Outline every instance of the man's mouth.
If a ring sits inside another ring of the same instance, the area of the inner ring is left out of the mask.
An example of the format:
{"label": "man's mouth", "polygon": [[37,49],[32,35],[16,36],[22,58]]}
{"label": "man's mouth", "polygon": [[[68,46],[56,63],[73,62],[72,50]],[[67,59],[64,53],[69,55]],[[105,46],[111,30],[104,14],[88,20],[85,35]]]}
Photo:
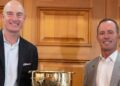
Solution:
{"label": "man's mouth", "polygon": [[107,45],[112,43],[112,41],[104,41],[103,44]]}
{"label": "man's mouth", "polygon": [[16,27],[17,25],[18,27],[19,23],[10,23],[12,22],[8,23]]}

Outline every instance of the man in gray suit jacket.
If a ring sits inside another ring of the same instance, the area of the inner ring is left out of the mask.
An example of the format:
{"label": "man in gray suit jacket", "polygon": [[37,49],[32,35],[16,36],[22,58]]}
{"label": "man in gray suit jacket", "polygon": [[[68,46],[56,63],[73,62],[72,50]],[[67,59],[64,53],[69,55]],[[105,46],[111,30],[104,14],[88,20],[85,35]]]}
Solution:
{"label": "man in gray suit jacket", "polygon": [[118,25],[115,20],[110,19],[106,18],[102,20],[101,20],[99,24],[98,23],[97,32],[97,39],[99,43],[101,48],[101,52],[100,56],[97,57],[86,64],[85,69],[84,82],[84,86],[120,86],[120,55],[117,49],[117,46],[119,38],[119,30]]}

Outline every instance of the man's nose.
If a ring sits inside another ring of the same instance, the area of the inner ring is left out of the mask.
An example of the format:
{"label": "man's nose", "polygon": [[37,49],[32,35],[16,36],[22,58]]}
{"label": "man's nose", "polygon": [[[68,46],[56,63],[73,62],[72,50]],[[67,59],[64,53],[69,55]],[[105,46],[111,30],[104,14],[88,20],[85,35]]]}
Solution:
{"label": "man's nose", "polygon": [[14,21],[15,20],[19,19],[18,18],[18,17],[15,13],[13,16]]}
{"label": "man's nose", "polygon": [[107,33],[105,33],[104,36],[104,38],[109,38],[109,34]]}

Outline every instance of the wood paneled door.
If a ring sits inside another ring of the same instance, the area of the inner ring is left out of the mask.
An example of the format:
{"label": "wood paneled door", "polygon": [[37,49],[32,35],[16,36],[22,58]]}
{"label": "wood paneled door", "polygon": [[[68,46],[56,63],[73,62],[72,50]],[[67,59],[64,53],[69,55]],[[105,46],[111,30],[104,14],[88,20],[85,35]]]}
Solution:
{"label": "wood paneled door", "polygon": [[[98,23],[101,19],[106,18],[106,17],[115,19],[119,24],[120,12],[120,0],[20,0],[23,4],[25,8],[26,14],[26,20],[23,28],[21,34],[22,36],[36,45],[38,49],[39,57],[39,70],[50,71],[59,71],[74,72],[72,79],[72,86],[83,86],[84,64],[88,61],[94,58],[100,54],[99,44],[97,43],[96,36],[96,28]],[[0,6],[2,9],[3,5],[9,0],[1,0],[0,2]]]}

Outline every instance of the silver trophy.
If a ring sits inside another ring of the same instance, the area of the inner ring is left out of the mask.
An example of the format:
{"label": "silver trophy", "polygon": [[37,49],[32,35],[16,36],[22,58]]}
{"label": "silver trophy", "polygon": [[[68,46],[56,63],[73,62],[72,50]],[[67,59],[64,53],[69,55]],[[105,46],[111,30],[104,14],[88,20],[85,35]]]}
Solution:
{"label": "silver trophy", "polygon": [[54,71],[32,71],[32,86],[73,86],[71,85],[72,83],[72,75],[73,73],[72,72],[68,72]]}

